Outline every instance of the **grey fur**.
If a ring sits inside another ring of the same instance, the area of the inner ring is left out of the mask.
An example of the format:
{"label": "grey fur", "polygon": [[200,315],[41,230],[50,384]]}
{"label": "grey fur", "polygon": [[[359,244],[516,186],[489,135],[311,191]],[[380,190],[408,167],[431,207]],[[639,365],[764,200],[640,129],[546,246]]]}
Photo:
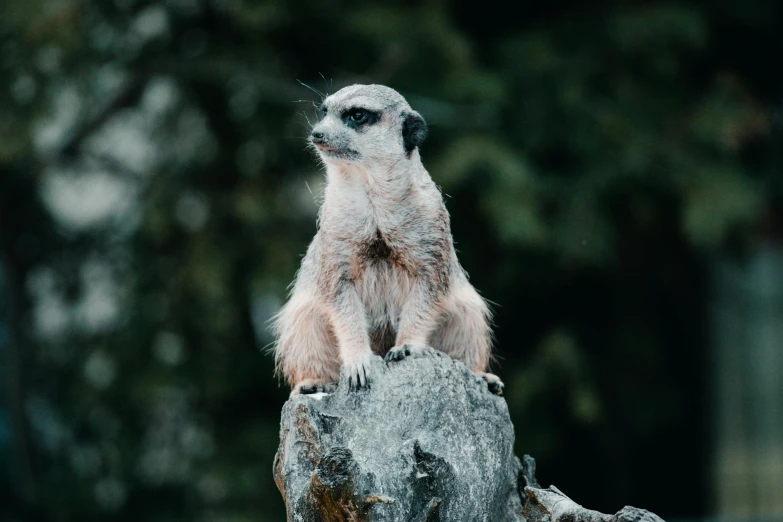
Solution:
{"label": "grey fur", "polygon": [[[503,389],[498,377],[485,373],[490,359],[491,339],[489,307],[470,284],[457,258],[452,241],[449,218],[439,190],[421,162],[418,147],[406,152],[403,137],[403,122],[411,115],[421,118],[395,90],[381,85],[352,85],[324,99],[325,116],[312,128],[311,144],[326,166],[327,178],[324,201],[319,214],[319,228],[298,271],[290,298],[275,318],[273,328],[277,338],[275,349],[277,368],[293,388],[292,394],[337,381],[342,370],[353,388],[367,386],[371,380],[369,360],[375,354],[394,361],[416,353],[428,344],[465,363],[470,369],[485,379],[496,393]],[[377,117],[364,124],[352,121],[349,114],[358,108]]]}

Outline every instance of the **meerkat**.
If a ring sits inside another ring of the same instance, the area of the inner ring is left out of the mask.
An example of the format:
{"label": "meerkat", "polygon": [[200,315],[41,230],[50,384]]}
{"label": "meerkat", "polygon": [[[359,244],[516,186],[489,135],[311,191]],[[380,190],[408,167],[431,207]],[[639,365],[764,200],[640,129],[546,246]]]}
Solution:
{"label": "meerkat", "polygon": [[502,394],[502,380],[486,371],[491,355],[490,311],[484,299],[477,293],[457,259],[450,228],[450,220],[440,191],[421,162],[419,148],[428,133],[425,121],[394,89],[380,85],[351,85],[325,98],[319,108],[320,119],[312,128],[308,143],[326,166],[327,182],[318,220],[318,228],[297,273],[289,299],[273,320],[274,347],[277,369],[292,387],[291,395],[332,391],[342,372],[353,390],[369,386],[375,376],[371,375],[369,361],[376,353],[390,363],[418,354],[424,346],[431,346],[466,364],[477,375],[484,379],[493,393]]}

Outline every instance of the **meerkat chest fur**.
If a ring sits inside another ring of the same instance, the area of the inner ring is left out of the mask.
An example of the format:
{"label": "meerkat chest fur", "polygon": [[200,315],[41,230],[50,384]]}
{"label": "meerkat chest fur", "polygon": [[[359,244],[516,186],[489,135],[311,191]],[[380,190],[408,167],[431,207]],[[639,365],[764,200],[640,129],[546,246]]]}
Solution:
{"label": "meerkat chest fur", "polygon": [[414,284],[424,271],[434,268],[433,263],[443,263],[447,258],[444,252],[433,252],[433,246],[440,250],[448,249],[449,243],[445,227],[439,225],[445,213],[440,195],[429,176],[422,177],[418,169],[424,169],[420,162],[389,167],[382,172],[369,172],[363,167],[329,169],[329,179],[321,219],[321,230],[325,232],[324,239],[340,252],[348,266],[350,277],[366,310],[371,328],[376,331],[385,329],[396,330],[398,317],[409,296]]}

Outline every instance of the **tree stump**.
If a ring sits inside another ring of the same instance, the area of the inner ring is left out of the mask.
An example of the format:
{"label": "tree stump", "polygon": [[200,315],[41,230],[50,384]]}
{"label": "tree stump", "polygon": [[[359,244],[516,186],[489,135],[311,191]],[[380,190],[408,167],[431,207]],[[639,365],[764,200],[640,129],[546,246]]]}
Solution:
{"label": "tree stump", "polygon": [[442,522],[484,521],[489,522],[546,521],[657,522],[661,519],[645,511],[625,508],[623,517],[605,515],[579,507],[555,488],[541,489],[535,481],[533,460],[526,456],[523,463],[513,455],[514,431],[504,399],[490,393],[485,382],[472,374],[464,365],[435,350],[427,349],[419,356],[387,364],[377,357],[371,362],[372,380],[370,389],[353,391],[342,380],[334,393],[293,396],[283,407],[279,446],[274,465],[274,479],[285,501],[289,522],[389,521]]}

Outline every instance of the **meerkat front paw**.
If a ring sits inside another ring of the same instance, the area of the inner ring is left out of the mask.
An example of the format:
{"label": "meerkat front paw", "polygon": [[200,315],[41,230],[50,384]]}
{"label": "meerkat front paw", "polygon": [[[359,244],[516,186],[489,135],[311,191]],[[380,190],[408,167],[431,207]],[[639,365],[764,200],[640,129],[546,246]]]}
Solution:
{"label": "meerkat front paw", "polygon": [[503,395],[504,384],[499,377],[493,374],[484,372],[474,372],[474,374],[482,379],[487,383],[489,391],[494,394],[499,396]]}
{"label": "meerkat front paw", "polygon": [[411,347],[407,344],[403,344],[405,345],[390,348],[388,352],[385,354],[384,359],[385,362],[399,361],[411,355]]}
{"label": "meerkat front paw", "polygon": [[387,362],[399,361],[413,355],[421,352],[421,348],[409,343],[407,343],[400,346],[391,347],[384,357],[384,361]]}
{"label": "meerkat front paw", "polygon": [[343,362],[342,373],[347,377],[349,389],[353,390],[357,390],[370,387],[371,380],[370,359],[370,353],[363,353]]}
{"label": "meerkat front paw", "polygon": [[337,384],[313,379],[307,379],[297,384],[290,393],[291,398],[292,396],[301,394],[303,395],[307,394],[324,393],[334,393]]}

